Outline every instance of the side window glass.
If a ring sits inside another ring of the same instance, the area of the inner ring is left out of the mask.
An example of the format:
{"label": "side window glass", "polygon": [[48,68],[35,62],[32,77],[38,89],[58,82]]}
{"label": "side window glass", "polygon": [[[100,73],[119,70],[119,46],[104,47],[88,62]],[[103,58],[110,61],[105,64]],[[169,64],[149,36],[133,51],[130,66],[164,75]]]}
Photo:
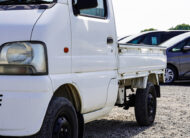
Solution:
{"label": "side window glass", "polygon": [[155,36],[153,36],[152,35],[151,40],[152,45],[158,45],[158,38]]}
{"label": "side window glass", "polygon": [[130,43],[135,44],[139,44],[154,45],[158,45],[160,42],[160,35],[158,34],[151,34],[145,35],[147,34],[144,35],[139,37],[129,42]]}
{"label": "side window glass", "polygon": [[138,44],[139,40],[137,39],[136,39],[131,42],[134,44]]}
{"label": "side window glass", "polygon": [[184,42],[181,42],[171,49],[172,52],[180,52],[183,47],[185,46],[186,42],[187,41],[182,41]]}
{"label": "side window glass", "polygon": [[153,45],[159,45],[160,41],[160,34],[158,33],[152,33],[148,35],[147,36],[143,41],[144,44]]}
{"label": "side window glass", "polygon": [[190,38],[187,42],[186,46],[190,46]]}
{"label": "side window glass", "polygon": [[140,37],[136,39],[135,39],[128,43],[136,44],[140,44],[139,43],[141,39],[141,37]]}
{"label": "side window glass", "polygon": [[128,42],[129,43],[135,44],[139,44],[144,40],[144,36],[141,36]]}
{"label": "side window glass", "polygon": [[152,44],[151,41],[151,36],[149,35],[147,35],[143,41],[140,43],[150,45]]}
{"label": "side window glass", "polygon": [[98,6],[95,8],[88,9],[80,10],[80,15],[88,16],[92,16],[96,17],[105,18],[107,15],[106,6],[106,2],[105,1],[107,0],[98,0]]}

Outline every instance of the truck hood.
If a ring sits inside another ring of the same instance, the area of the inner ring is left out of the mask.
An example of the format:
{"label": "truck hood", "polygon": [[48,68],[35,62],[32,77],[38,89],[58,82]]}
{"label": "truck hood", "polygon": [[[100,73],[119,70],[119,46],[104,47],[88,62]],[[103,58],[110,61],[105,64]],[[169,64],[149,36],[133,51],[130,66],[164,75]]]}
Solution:
{"label": "truck hood", "polygon": [[10,10],[0,11],[0,45],[1,45],[8,42],[19,41],[29,41],[30,39],[33,28],[36,22],[42,14],[44,11],[44,9],[35,9],[31,10]]}

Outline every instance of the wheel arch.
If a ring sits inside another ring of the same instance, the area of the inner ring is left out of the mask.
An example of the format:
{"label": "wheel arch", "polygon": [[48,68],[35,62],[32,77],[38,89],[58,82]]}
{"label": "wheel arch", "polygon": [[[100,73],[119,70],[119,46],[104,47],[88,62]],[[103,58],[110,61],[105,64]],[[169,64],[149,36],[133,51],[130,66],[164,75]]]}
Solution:
{"label": "wheel arch", "polygon": [[174,68],[176,72],[176,79],[180,78],[179,77],[179,72],[177,68],[174,64],[168,63],[167,62],[167,67],[170,66]]}
{"label": "wheel arch", "polygon": [[150,82],[154,84],[155,85],[159,85],[159,78],[157,74],[155,73],[154,73],[147,75],[148,76],[132,79],[131,80],[131,86],[132,88],[136,88],[145,89],[147,85],[148,82]]}
{"label": "wheel arch", "polygon": [[159,78],[157,74],[153,73],[154,74],[150,74],[148,77],[148,82],[150,82],[154,85],[156,92],[156,97],[161,97],[161,95],[159,83]]}
{"label": "wheel arch", "polygon": [[82,107],[82,102],[79,92],[75,86],[73,84],[67,83],[68,84],[64,84],[57,88],[54,93],[52,98],[57,97],[63,97],[67,99],[72,103],[76,110],[76,112],[81,113]]}
{"label": "wheel arch", "polygon": [[157,74],[153,73],[149,75],[148,78],[148,82],[150,82],[154,84],[155,85],[159,85],[159,79]]}

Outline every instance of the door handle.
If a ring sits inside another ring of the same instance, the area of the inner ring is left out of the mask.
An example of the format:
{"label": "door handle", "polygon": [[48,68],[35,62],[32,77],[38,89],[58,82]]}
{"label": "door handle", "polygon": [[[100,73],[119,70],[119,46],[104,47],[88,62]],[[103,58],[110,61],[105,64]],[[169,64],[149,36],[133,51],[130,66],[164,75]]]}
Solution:
{"label": "door handle", "polygon": [[107,40],[107,44],[113,44],[114,41],[112,37],[108,37]]}

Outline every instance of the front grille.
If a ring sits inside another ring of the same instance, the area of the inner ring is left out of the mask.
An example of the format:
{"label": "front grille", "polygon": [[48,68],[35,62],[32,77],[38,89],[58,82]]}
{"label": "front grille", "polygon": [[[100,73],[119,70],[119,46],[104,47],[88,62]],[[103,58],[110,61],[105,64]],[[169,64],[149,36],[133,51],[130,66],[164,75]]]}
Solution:
{"label": "front grille", "polygon": [[4,95],[0,94],[0,106],[2,106],[2,100],[3,96]]}

